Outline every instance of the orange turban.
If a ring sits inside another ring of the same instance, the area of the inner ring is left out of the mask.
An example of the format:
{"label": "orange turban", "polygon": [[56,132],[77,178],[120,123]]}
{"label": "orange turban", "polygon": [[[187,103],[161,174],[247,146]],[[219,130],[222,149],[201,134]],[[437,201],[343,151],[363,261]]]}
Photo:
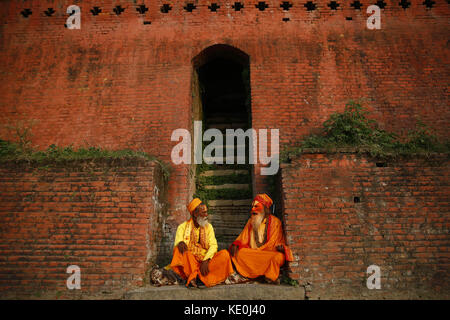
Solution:
{"label": "orange turban", "polygon": [[187,207],[188,211],[192,214],[193,212],[202,202],[199,198],[196,198],[192,200]]}
{"label": "orange turban", "polygon": [[255,200],[263,204],[265,207],[270,208],[270,207],[273,203],[272,199],[266,194],[257,194],[254,200],[255,202]]}

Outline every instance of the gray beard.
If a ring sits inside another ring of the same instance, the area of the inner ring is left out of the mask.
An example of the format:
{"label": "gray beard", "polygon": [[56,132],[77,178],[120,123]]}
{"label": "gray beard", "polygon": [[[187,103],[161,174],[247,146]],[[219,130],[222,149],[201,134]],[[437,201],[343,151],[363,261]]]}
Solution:
{"label": "gray beard", "polygon": [[197,217],[196,220],[197,224],[201,227],[205,227],[208,223],[208,218],[201,217]]}
{"label": "gray beard", "polygon": [[252,225],[253,229],[254,230],[258,230],[260,225],[262,222],[264,218],[265,214],[264,213],[260,213],[256,215],[252,215],[251,220]]}

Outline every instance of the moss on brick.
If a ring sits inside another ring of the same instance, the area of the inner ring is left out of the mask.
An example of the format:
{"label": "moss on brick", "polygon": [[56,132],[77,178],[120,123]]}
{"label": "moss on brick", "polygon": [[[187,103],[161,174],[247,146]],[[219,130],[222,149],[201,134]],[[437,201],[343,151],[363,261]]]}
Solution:
{"label": "moss on brick", "polygon": [[[85,148],[81,147],[75,150],[72,146],[63,147],[53,144],[43,151],[36,151],[29,147],[25,148],[20,144],[0,139],[0,162],[22,162],[35,163],[38,169],[47,170],[51,165],[65,164],[87,160],[103,160],[107,161],[112,160],[148,160],[157,162],[161,167],[163,171],[163,177],[167,180],[170,174],[170,168],[165,163],[153,156],[141,151],[136,151],[128,149],[120,150],[110,150],[93,147]],[[111,164],[114,162],[108,162]]]}
{"label": "moss on brick", "polygon": [[218,176],[202,176],[198,177],[196,182],[198,186],[214,185],[231,184],[244,184],[251,183],[251,178],[250,174],[232,174],[234,175]]}
{"label": "moss on brick", "polygon": [[252,193],[251,190],[245,190],[231,189],[225,188],[223,189],[197,189],[194,197],[198,197],[204,201],[211,200],[231,200],[248,199],[252,197]]}
{"label": "moss on brick", "polygon": [[341,113],[333,113],[323,124],[320,134],[313,134],[306,137],[292,146],[287,147],[281,152],[280,157],[281,162],[289,162],[291,158],[295,157],[303,153],[314,152],[314,150],[321,153],[346,152],[367,153],[372,156],[382,158],[403,156],[424,155],[429,155],[435,153],[450,153],[450,141],[441,142],[427,125],[421,121],[417,121],[415,130],[410,130],[407,137],[406,141],[402,142],[396,134],[380,129],[377,122],[366,117],[370,113],[362,107],[360,103],[350,101],[346,106],[345,111]]}
{"label": "moss on brick", "polygon": [[207,164],[203,162],[203,163],[196,166],[196,171],[198,176],[200,174],[203,172],[211,170],[250,170],[252,165],[248,164]]}

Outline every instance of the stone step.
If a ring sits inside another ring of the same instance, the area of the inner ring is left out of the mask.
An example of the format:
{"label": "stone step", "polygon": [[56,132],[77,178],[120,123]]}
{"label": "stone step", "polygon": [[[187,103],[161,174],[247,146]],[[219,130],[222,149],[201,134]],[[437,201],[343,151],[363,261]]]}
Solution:
{"label": "stone step", "polygon": [[214,228],[216,236],[216,237],[221,238],[226,237],[232,239],[238,235],[243,229],[245,225],[246,221],[241,223],[237,226],[233,228],[228,227],[230,226],[225,226],[217,227],[217,225],[213,224],[212,224]]}
{"label": "stone step", "polygon": [[[249,156],[248,148],[246,148],[242,150],[234,148],[231,148],[227,149],[226,146],[222,149],[222,153],[221,157],[225,160],[227,157],[232,159],[236,159],[238,156],[244,159],[247,159]],[[211,157],[216,157],[215,152],[211,152]],[[205,162],[208,157],[208,156],[205,155],[204,158]]]}
{"label": "stone step", "polygon": [[[238,236],[242,231],[243,228],[238,228],[240,229],[233,230],[233,232],[228,232],[225,234],[220,235],[220,236],[216,234],[216,238],[218,242],[218,244],[220,243],[221,248],[224,248],[229,246]],[[215,227],[215,232],[217,232],[216,229]]]}
{"label": "stone step", "polygon": [[209,221],[213,226],[216,229],[225,230],[223,229],[228,229],[243,228],[245,224],[248,220],[250,218],[249,215],[243,216],[244,215],[240,216],[231,217],[230,215],[229,219],[223,220],[225,219],[217,218],[211,218],[214,216],[212,215],[209,216]]}
{"label": "stone step", "polygon": [[237,236],[241,233],[245,225],[246,221],[239,223],[239,225],[233,228],[231,228],[224,226],[219,227],[215,224],[214,223],[212,224],[214,229],[216,238],[218,241],[227,242],[234,241]]}
{"label": "stone step", "polygon": [[[247,157],[239,157],[236,156],[232,157],[222,157],[222,164],[247,164],[248,162],[248,161]],[[215,157],[205,157],[202,159],[206,162],[204,163],[210,164],[214,163]]]}
{"label": "stone step", "polygon": [[250,189],[250,184],[223,184],[221,185],[207,185],[203,187],[206,189],[216,189],[214,190],[221,189],[228,189],[243,190]]}
{"label": "stone step", "polygon": [[[210,204],[210,207],[214,207],[215,210],[225,214],[231,212],[233,212],[233,214],[242,214],[247,213],[249,209],[251,206],[252,200],[249,201],[251,202],[245,202],[250,200],[244,199],[217,199],[217,202],[218,201],[222,200],[229,201],[236,201],[235,203],[230,205],[229,202],[223,202],[224,205],[217,205],[217,203]],[[209,200],[212,201],[216,201],[216,200]],[[239,201],[241,202],[236,202]]]}
{"label": "stone step", "polygon": [[[220,235],[216,235],[216,238],[221,242],[225,242],[229,243],[230,241],[233,242],[237,236],[241,233],[245,225],[246,224],[243,224],[238,227],[240,228],[225,229],[221,229],[222,232],[223,230],[223,234]],[[218,230],[218,228],[214,228],[214,230]]]}
{"label": "stone step", "polygon": [[[229,141],[234,142],[234,144],[241,141],[238,140],[237,133],[236,131],[231,132],[227,132],[224,130],[218,129],[221,131],[223,143],[225,144]],[[249,138],[247,135],[244,138],[243,143],[244,141],[247,145],[248,144]],[[246,133],[247,129],[244,129],[243,127],[244,133]],[[209,144],[208,140],[207,142],[206,140],[205,144]],[[212,128],[214,128],[213,126]]]}
{"label": "stone step", "polygon": [[240,221],[244,221],[246,222],[250,217],[250,209],[248,209],[246,213],[238,214],[222,214],[224,213],[218,214],[211,214],[209,215],[209,219],[213,224],[214,227],[218,223],[222,224],[224,223]]}
{"label": "stone step", "polygon": [[236,141],[233,143],[229,144],[228,145],[224,139],[223,143],[224,142],[222,150],[223,154],[226,155],[226,153],[227,149],[232,150],[233,150],[236,155],[237,150],[244,148],[248,154],[248,142],[245,142],[245,144],[237,144]]}
{"label": "stone step", "polygon": [[217,219],[217,217],[220,217],[226,220],[227,219],[232,219],[234,220],[246,216],[248,219],[250,216],[250,212],[251,206],[249,205],[244,208],[238,208],[223,207],[225,208],[212,207],[210,204],[209,208],[215,212],[209,216],[211,216],[211,218]]}
{"label": "stone step", "polygon": [[[140,288],[131,290],[123,294],[122,299],[127,300],[305,300],[305,291],[303,286],[296,287],[285,285],[262,284],[256,283],[246,284],[218,285],[210,288],[204,287],[201,289],[187,289],[184,285],[162,286],[161,287],[147,286]],[[191,305],[187,301],[186,305]]]}
{"label": "stone step", "polygon": [[253,165],[249,164],[214,164],[210,166],[209,170],[213,171],[214,170],[245,170],[251,172]]}
{"label": "stone step", "polygon": [[211,220],[210,218],[209,222],[211,223],[215,230],[220,230],[220,232],[223,232],[227,234],[231,234],[235,232],[237,230],[240,232],[244,227],[248,220],[248,217],[240,219],[225,221]]}
{"label": "stone step", "polygon": [[250,206],[253,200],[251,199],[242,199],[238,200],[209,200],[208,203],[210,207],[221,206]]}
{"label": "stone step", "polygon": [[210,219],[209,221],[218,235],[229,234],[233,234],[237,231],[239,232],[238,233],[243,229],[248,220],[248,216],[247,218],[237,219],[233,221],[220,221],[216,220],[214,221]]}
{"label": "stone step", "polygon": [[247,170],[232,170],[230,169],[226,170],[222,170],[218,169],[220,170],[211,170],[205,171],[200,174],[200,176],[220,176],[237,175],[247,174],[251,173]]}
{"label": "stone step", "polygon": [[212,218],[216,215],[210,215],[209,218],[210,223],[216,228],[221,227],[229,228],[242,227],[244,227],[239,224],[236,224],[230,225],[230,223],[246,223],[250,217],[250,213],[246,215],[234,216],[230,216],[225,219],[226,218]]}
{"label": "stone step", "polygon": [[223,225],[227,227],[235,227],[234,225],[232,226],[228,225],[228,223],[235,222],[242,222],[242,223],[246,222],[250,218],[250,214],[243,215],[239,215],[233,216],[235,215],[230,215],[226,217],[220,217],[214,218],[218,215],[209,215],[209,221],[211,222],[214,227],[218,227],[219,225]]}
{"label": "stone step", "polygon": [[219,238],[215,237],[218,239],[218,246],[220,246],[222,248],[218,250],[220,250],[224,248],[228,248],[236,239],[242,231],[242,229],[241,229],[234,233],[230,233],[225,235],[223,235]]}
{"label": "stone step", "polygon": [[[237,140],[236,133],[237,132],[233,132],[229,133],[225,132],[222,135],[224,140],[222,141],[227,142],[227,138],[229,142],[230,141],[234,141],[232,140],[234,139],[235,144]],[[247,142],[249,141],[249,140],[247,136],[245,138],[246,143]]]}

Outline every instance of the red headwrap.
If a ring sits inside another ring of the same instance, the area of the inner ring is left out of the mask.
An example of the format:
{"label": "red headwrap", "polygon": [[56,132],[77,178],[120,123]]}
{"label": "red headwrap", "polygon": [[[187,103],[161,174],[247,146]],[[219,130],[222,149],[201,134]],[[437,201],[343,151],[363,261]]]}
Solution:
{"label": "red headwrap", "polygon": [[270,208],[270,207],[273,203],[272,199],[266,194],[259,194],[253,199],[263,204],[265,207]]}

